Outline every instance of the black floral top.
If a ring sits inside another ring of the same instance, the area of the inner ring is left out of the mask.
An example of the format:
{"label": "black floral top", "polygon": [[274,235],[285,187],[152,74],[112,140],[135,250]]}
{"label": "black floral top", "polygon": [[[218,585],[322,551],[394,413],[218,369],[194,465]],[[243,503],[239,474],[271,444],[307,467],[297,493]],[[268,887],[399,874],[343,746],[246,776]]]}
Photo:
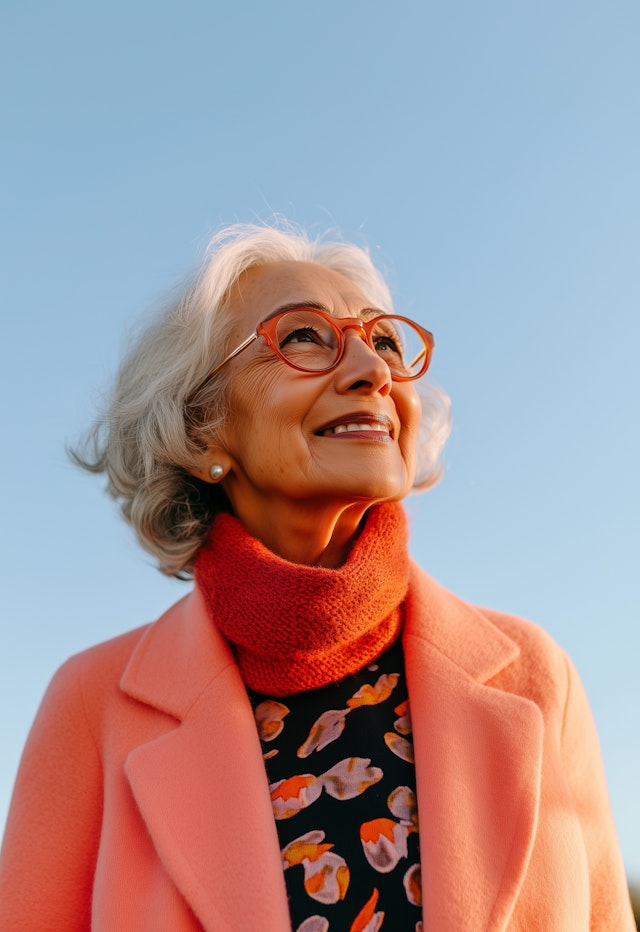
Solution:
{"label": "black floral top", "polygon": [[334,684],[279,699],[250,692],[264,756],[279,839],[294,932],[404,932],[422,932],[421,889],[414,759],[402,645],[399,638],[376,662]]}

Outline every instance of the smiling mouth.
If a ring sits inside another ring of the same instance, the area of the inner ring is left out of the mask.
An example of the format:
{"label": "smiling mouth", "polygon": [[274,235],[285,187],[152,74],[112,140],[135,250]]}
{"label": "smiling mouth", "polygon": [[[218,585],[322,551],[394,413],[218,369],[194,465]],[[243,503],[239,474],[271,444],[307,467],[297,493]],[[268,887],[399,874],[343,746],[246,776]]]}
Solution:
{"label": "smiling mouth", "polygon": [[344,419],[331,424],[317,432],[318,436],[327,437],[336,436],[349,433],[376,433],[388,437],[393,437],[393,429],[390,420],[385,417],[366,417],[350,420]]}

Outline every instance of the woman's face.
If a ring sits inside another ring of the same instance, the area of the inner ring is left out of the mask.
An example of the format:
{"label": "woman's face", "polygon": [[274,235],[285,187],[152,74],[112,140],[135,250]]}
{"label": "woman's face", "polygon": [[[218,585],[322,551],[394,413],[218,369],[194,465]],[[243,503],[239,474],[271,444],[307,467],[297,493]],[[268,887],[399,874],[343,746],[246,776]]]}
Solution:
{"label": "woman's face", "polygon": [[[223,484],[237,515],[250,530],[270,513],[276,521],[284,506],[297,508],[335,506],[340,509],[351,504],[403,499],[414,480],[417,433],[421,415],[420,399],[412,383],[392,382],[388,367],[354,330],[347,330],[345,352],[338,366],[330,372],[311,374],[300,372],[283,363],[260,337],[226,365],[232,368],[229,395],[230,418],[209,452],[209,463],[216,461],[216,449],[223,454],[226,473]],[[231,350],[248,336],[260,322],[290,303],[318,306],[337,318],[358,317],[371,308],[371,303],[346,277],[315,263],[280,262],[248,270],[242,275],[231,295],[229,313],[237,322],[228,345]],[[362,425],[356,430],[341,430],[340,425]]]}

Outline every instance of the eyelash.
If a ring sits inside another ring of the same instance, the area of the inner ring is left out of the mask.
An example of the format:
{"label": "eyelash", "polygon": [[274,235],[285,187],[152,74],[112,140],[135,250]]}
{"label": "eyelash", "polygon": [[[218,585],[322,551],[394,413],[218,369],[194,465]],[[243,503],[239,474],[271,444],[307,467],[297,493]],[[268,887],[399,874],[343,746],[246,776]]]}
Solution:
{"label": "eyelash", "polygon": [[292,338],[299,334],[307,334],[311,333],[315,335],[315,336],[319,336],[319,331],[312,327],[302,327],[292,331],[280,344],[281,347],[285,345],[290,342]]}

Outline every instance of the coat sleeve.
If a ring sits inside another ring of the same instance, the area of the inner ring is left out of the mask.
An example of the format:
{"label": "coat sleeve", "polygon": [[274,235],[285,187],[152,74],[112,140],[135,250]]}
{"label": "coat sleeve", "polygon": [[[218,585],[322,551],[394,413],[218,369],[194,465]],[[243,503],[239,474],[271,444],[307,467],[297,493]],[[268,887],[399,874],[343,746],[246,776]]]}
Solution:
{"label": "coat sleeve", "polygon": [[588,864],[591,894],[591,930],[601,932],[612,930],[633,932],[636,928],[631,909],[629,894],[612,814],[610,807],[597,734],[588,701],[580,679],[571,661],[567,657],[568,687],[562,734],[562,748],[565,770],[582,828]]}
{"label": "coat sleeve", "polygon": [[5,932],[40,932],[57,929],[73,932],[89,929],[91,924],[91,894],[102,812],[102,775],[100,759],[85,710],[77,658],[71,658],[54,676],[35,719],[20,764],[0,859],[0,928]]}

